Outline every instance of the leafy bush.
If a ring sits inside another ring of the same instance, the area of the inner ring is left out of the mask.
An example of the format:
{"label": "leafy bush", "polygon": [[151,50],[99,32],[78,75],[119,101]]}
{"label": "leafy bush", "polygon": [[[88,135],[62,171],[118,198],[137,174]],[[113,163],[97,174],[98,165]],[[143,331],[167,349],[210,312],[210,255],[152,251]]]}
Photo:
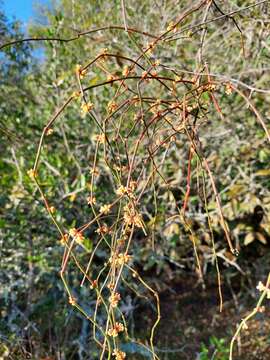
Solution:
{"label": "leafy bush", "polygon": [[[182,2],[176,12],[174,1],[161,5],[143,1],[115,2],[62,2],[55,9],[43,12],[47,26],[33,24],[30,30],[31,37],[44,39],[45,60],[41,67],[31,65],[30,49],[18,40],[15,56],[11,50],[14,43],[4,45],[5,56],[3,64],[6,79],[3,94],[7,127],[3,144],[4,156],[0,164],[5,173],[0,183],[6,191],[1,198],[4,259],[3,288],[4,321],[1,326],[11,339],[15,332],[28,345],[25,351],[40,356],[63,352],[68,359],[76,353],[81,359],[89,357],[87,341],[91,336],[91,357],[96,358],[112,357],[122,359],[130,347],[141,355],[150,354],[153,359],[160,358],[154,344],[156,330],[160,324],[160,302],[157,289],[164,280],[157,275],[180,269],[195,270],[201,283],[208,269],[215,265],[221,310],[223,306],[221,264],[239,269],[238,261],[245,246],[258,241],[267,246],[269,228],[267,224],[245,221],[255,209],[270,209],[268,161],[270,154],[265,144],[270,138],[264,116],[268,117],[267,60],[262,39],[267,38],[267,4],[250,6],[245,1],[220,4],[214,1]],[[144,339],[138,340],[131,320],[137,301],[151,303],[155,318]],[[212,343],[222,357],[225,352],[222,341],[212,337]],[[44,341],[48,334],[51,338],[50,346],[44,348],[34,345]],[[16,84],[19,71],[20,75],[15,97],[9,95]],[[57,279],[59,267],[64,289]],[[64,290],[70,303],[75,309],[66,305]],[[141,23],[142,14],[147,14],[146,22]],[[11,137],[15,139],[12,147],[8,146]],[[53,313],[53,324],[47,313]]]}

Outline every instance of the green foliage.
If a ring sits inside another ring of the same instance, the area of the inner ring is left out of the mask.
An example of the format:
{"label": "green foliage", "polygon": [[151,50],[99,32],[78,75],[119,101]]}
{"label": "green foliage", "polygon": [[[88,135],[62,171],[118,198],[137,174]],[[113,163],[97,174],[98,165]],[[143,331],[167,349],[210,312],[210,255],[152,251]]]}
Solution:
{"label": "green foliage", "polygon": [[209,341],[210,349],[203,343],[201,346],[200,355],[199,360],[227,360],[229,355],[229,350],[228,346],[225,341],[225,339],[221,338],[220,339],[214,336],[211,336]]}
{"label": "green foliage", "polygon": [[[77,64],[84,66],[98,55],[103,47],[116,56],[91,68],[82,82],[85,87],[97,85],[106,80],[106,75],[121,76],[126,63],[121,56],[137,59],[151,40],[138,33],[129,35],[117,28],[92,33],[69,42],[53,41],[34,43],[23,42],[5,48],[0,59],[1,72],[0,115],[0,183],[2,191],[0,195],[0,230],[3,259],[0,279],[3,286],[1,290],[1,336],[9,345],[3,345],[3,353],[14,343],[14,353],[21,348],[21,342],[30,337],[36,345],[32,354],[38,358],[62,352],[66,358],[86,359],[92,331],[87,321],[70,307],[59,274],[64,249],[44,207],[38,190],[26,173],[33,166],[40,136],[44,127],[55,112],[78,87],[75,70]],[[218,85],[215,93],[218,103],[222,105],[223,118],[220,117],[209,91],[204,91],[198,99],[192,99],[190,114],[197,128],[205,158],[209,161],[222,202],[225,219],[231,229],[234,244],[244,250],[247,239],[254,243],[266,241],[270,230],[266,215],[259,229],[250,226],[245,219],[258,203],[270,211],[269,150],[266,146],[265,135],[240,95],[234,92],[229,96],[225,93],[226,84],[231,81],[245,93],[269,123],[269,100],[267,62],[267,46],[258,51],[268,31],[264,22],[266,15],[255,7],[238,18],[246,38],[246,59],[241,54],[240,35],[230,18],[208,23],[202,57]],[[187,189],[187,178],[189,141],[179,133],[179,138],[157,152],[156,164],[163,164],[162,173],[166,183],[156,174],[149,178],[151,185],[142,197],[141,214],[148,236],[144,237],[142,229],[136,232],[132,253],[134,266],[141,270],[150,284],[162,290],[167,276],[177,277],[184,268],[190,271],[198,268],[194,252],[194,243],[205,274],[215,261],[211,236],[213,229],[216,253],[233,262],[237,263],[236,257],[228,255],[226,241],[220,226],[220,219],[211,182],[201,167],[198,155],[191,159],[191,185],[185,223],[178,215],[183,206]],[[115,188],[121,176],[113,166],[115,161],[106,147],[97,156],[101,171],[94,183],[91,179],[90,168],[93,163],[96,143],[94,137],[99,131],[92,116],[82,116],[80,98],[71,103],[55,123],[52,134],[45,137],[45,145],[42,149],[38,178],[40,186],[55,209],[55,219],[67,233],[70,228],[78,228],[92,219],[92,213],[86,202],[92,189],[98,205],[112,203],[115,198]],[[120,1],[78,1],[62,0],[51,9],[44,9],[41,18],[45,21],[33,23],[29,29],[30,36],[69,39],[77,36],[78,32],[110,25],[124,26]],[[206,69],[198,59],[202,30],[196,26],[204,16],[203,11],[193,13],[181,23],[179,38],[172,43],[164,41],[155,48],[148,61],[143,57],[140,64],[147,69],[150,61],[161,59],[160,75],[171,78],[170,68],[187,80]],[[156,35],[160,35],[176,15],[175,2],[158,2],[132,0],[127,2],[127,19],[130,27]],[[108,132],[112,146],[121,155],[132,148],[140,133],[140,128],[134,125],[134,115],[139,114],[139,106],[123,111],[118,133],[127,143],[111,138],[119,119],[117,113],[111,115],[113,125]],[[88,289],[80,288],[81,274],[74,262],[70,265],[67,280],[70,287],[88,313],[92,315],[96,300],[95,295]],[[115,95],[115,86],[94,87],[86,100],[94,103],[94,115],[100,120],[107,118],[111,125],[107,104]],[[76,245],[77,260],[85,265],[96,248],[98,224],[87,230],[83,241]],[[143,305],[146,296],[142,286],[133,283],[133,277],[127,275],[127,284],[120,286],[121,296],[132,298],[127,313],[130,323],[138,294]],[[155,129],[145,144],[138,151],[139,161],[133,172],[134,179],[155,167],[142,166],[147,145],[158,146],[166,137],[169,121],[160,137],[155,138]],[[18,22],[8,23],[3,13],[0,13],[0,25],[1,43],[23,38]],[[142,97],[169,102],[171,94],[152,81],[140,88]],[[99,248],[90,274],[97,276],[102,266],[108,262],[109,248]],[[228,354],[223,340],[211,336],[210,349],[216,352],[216,359],[225,359]],[[128,353],[146,356],[141,347],[128,341],[120,348]],[[31,54],[33,46],[42,46],[45,56],[43,64],[36,62]],[[192,92],[192,84],[179,85],[181,95]],[[235,9],[236,1],[221,5],[227,13]],[[177,5],[177,14],[181,14],[190,2],[184,1]],[[217,8],[211,5],[209,17],[221,16]],[[93,359],[99,357],[94,341],[91,345]],[[202,359],[210,358],[206,346],[202,345]],[[142,104],[146,121],[151,118],[146,104]],[[135,81],[129,84],[132,91],[137,94],[139,86]],[[100,312],[100,324],[104,326],[107,314]],[[208,227],[207,210],[211,219],[212,230]],[[240,1],[236,6],[247,6],[247,1]],[[49,348],[47,340],[48,334],[53,338]],[[129,162],[125,159],[120,164],[126,167]],[[207,82],[205,72],[200,81]],[[257,92],[253,87],[267,90]]]}

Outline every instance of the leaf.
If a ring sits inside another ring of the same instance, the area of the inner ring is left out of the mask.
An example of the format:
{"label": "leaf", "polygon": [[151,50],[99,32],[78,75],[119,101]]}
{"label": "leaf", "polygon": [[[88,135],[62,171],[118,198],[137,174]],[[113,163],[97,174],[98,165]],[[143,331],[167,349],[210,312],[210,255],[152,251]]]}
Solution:
{"label": "leaf", "polygon": [[267,151],[263,149],[259,151],[259,158],[260,162],[266,162],[268,160],[269,156],[269,152],[267,152]]}
{"label": "leaf", "polygon": [[269,176],[270,174],[270,169],[263,169],[258,171],[254,174],[257,176]]}
{"label": "leaf", "polygon": [[246,187],[244,185],[240,184],[236,184],[234,185],[229,189],[228,194],[231,198],[233,198],[238,196],[244,191]]}
{"label": "leaf", "polygon": [[87,238],[85,238],[83,242],[83,244],[85,248],[88,252],[91,252],[93,248],[93,243],[91,239]]}
{"label": "leaf", "polygon": [[85,188],[86,184],[86,178],[84,174],[82,174],[81,177],[81,187],[84,188]]}
{"label": "leaf", "polygon": [[256,232],[256,236],[259,242],[260,241],[262,244],[267,245],[267,241],[265,237],[262,233]]}
{"label": "leaf", "polygon": [[96,85],[98,82],[98,77],[96,76],[92,78],[89,83],[90,86]]}
{"label": "leaf", "polygon": [[255,239],[254,233],[252,232],[248,233],[245,237],[244,242],[245,247],[246,246],[253,242]]}

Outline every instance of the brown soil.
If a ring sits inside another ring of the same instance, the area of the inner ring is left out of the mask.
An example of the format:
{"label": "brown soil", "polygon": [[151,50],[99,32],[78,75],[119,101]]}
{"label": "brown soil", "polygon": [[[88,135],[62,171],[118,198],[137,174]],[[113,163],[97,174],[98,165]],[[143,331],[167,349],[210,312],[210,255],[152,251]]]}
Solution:
{"label": "brown soil", "polygon": [[[221,348],[221,352],[216,351],[214,360],[226,360],[230,357],[226,352],[237,325],[256,305],[259,293],[255,291],[256,285],[256,280],[246,286],[247,279],[238,273],[232,280],[230,287],[224,276],[222,289],[223,297],[223,311],[219,313],[219,298],[216,277],[207,276],[204,286],[191,274],[183,274],[172,281],[168,280],[168,286],[164,281],[160,292],[161,320],[155,334],[155,342],[158,349],[163,350],[158,353],[161,360],[199,360],[203,342],[209,351],[208,356],[209,360],[217,348],[211,343],[210,339],[213,335],[218,339],[224,339],[225,343]],[[270,311],[265,302],[265,313],[259,313],[247,323],[248,329],[242,331],[241,336],[235,345],[234,360],[270,360],[270,323],[269,319]],[[142,328],[142,324],[147,325],[150,329],[155,319],[153,309],[148,306],[144,306],[137,312],[141,314],[136,320],[137,329]],[[251,297],[248,289],[253,292]]]}

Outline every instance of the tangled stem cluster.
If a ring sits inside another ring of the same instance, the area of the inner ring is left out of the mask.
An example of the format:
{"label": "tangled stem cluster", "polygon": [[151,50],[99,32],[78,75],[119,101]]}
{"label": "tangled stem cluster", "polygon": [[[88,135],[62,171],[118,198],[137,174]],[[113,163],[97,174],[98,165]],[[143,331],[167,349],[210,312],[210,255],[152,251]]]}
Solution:
{"label": "tangled stem cluster", "polygon": [[[141,45],[129,30],[124,17],[125,26],[121,29],[138,52],[137,57],[102,49],[97,56],[84,64],[76,66],[74,75],[77,87],[46,125],[41,136],[34,167],[28,173],[34,180],[44,201],[48,213],[59,232],[64,251],[60,273],[68,295],[70,304],[78,309],[93,325],[93,335],[101,350],[100,359],[106,358],[125,359],[126,355],[120,344],[126,339],[139,343],[150,352],[154,360],[159,358],[155,350],[154,341],[155,331],[160,320],[160,306],[157,291],[143,280],[137,271],[132,256],[134,242],[146,240],[153,231],[146,222],[145,199],[150,199],[152,215],[155,220],[158,214],[158,191],[171,191],[171,184],[175,179],[173,173],[170,179],[166,167],[168,157],[181,150],[186,161],[186,188],[181,206],[175,200],[174,211],[191,235],[198,271],[201,275],[200,261],[198,257],[194,235],[186,219],[186,212],[189,207],[192,172],[196,172],[198,181],[204,184],[207,177],[210,182],[215,199],[221,225],[224,231],[228,247],[232,253],[236,253],[223,214],[220,200],[213,173],[200,138],[200,129],[210,121],[209,108],[221,121],[225,121],[220,98],[238,95],[247,104],[270,139],[268,131],[261,116],[244,92],[232,82],[214,78],[210,73],[208,64],[200,61],[195,72],[184,74],[176,68],[170,66],[157,56],[161,48],[166,47],[168,52],[181,24],[198,11],[208,11],[212,1],[203,0],[198,2],[187,9],[177,18],[169,23],[163,33],[159,35],[141,33],[141,36],[151,37],[152,42]],[[93,126],[93,160],[89,167],[90,180],[89,185],[90,192],[84,200],[91,210],[90,220],[76,228],[63,229],[56,219],[55,212],[39,179],[39,170],[45,136],[51,134],[58,118],[72,103],[79,106],[79,113],[90,120]],[[122,286],[130,274],[134,280],[142,285],[156,304],[156,320],[151,329],[148,345],[130,337],[126,320],[121,308],[123,299]],[[78,298],[73,294],[67,280],[67,273],[71,262],[75,264],[81,275],[81,286],[87,286],[95,293],[96,305],[92,314],[86,313]],[[111,191],[108,201],[102,203],[97,195],[98,183],[105,173],[109,174]],[[83,262],[78,257],[90,231],[94,246],[87,260]],[[107,89],[111,96],[104,110],[98,107],[98,97],[92,93],[99,89]],[[107,259],[96,274],[91,269],[100,248],[106,252]],[[89,74],[103,74],[98,83],[89,85],[87,81]],[[220,308],[222,308],[222,299],[219,269],[216,261],[220,294]],[[106,322],[99,321],[99,315],[106,313]],[[197,57],[202,58],[203,39]],[[186,34],[189,38],[193,34],[188,30]],[[213,240],[213,252],[215,256],[215,246]]]}

